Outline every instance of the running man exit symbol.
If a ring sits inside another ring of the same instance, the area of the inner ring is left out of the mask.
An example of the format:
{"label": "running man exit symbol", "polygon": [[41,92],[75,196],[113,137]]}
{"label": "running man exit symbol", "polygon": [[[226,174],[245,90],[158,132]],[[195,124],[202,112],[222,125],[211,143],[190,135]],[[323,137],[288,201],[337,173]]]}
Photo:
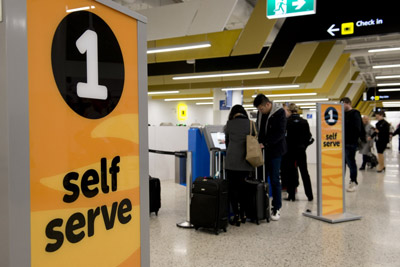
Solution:
{"label": "running man exit symbol", "polygon": [[271,19],[287,17],[296,16],[300,16],[304,15],[315,14],[316,6],[316,0],[267,0],[267,17]]}

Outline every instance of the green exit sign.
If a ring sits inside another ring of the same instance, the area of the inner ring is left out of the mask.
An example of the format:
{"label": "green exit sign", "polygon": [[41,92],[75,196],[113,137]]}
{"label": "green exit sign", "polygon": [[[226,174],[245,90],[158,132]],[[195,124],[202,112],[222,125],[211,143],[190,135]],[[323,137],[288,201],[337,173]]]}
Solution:
{"label": "green exit sign", "polygon": [[271,19],[282,18],[287,17],[307,15],[314,14],[316,13],[316,0],[267,0],[267,17]]}

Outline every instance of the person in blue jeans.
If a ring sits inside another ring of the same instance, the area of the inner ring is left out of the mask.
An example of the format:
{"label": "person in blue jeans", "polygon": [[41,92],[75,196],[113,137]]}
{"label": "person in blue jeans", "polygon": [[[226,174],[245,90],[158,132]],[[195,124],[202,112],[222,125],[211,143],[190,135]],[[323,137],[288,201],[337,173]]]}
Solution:
{"label": "person in blue jeans", "polygon": [[280,211],[282,204],[280,175],[279,175],[282,156],[286,153],[287,149],[285,134],[286,130],[286,116],[285,111],[282,106],[269,100],[269,98],[262,94],[258,94],[254,100],[253,104],[258,110],[257,119],[256,123],[258,128],[259,135],[258,137],[260,145],[265,150],[265,157],[266,177],[269,175],[272,193],[272,210],[271,219],[275,221],[280,220]]}
{"label": "person in blue jeans", "polygon": [[358,146],[358,142],[360,138],[362,142],[366,142],[365,132],[360,112],[357,110],[352,108],[351,101],[348,97],[343,97],[340,102],[343,104],[345,113],[344,115],[345,125],[344,123],[345,137],[345,164],[349,167],[350,173],[350,183],[347,189],[348,192],[352,192],[356,191],[358,185],[357,176],[357,166],[355,157]]}

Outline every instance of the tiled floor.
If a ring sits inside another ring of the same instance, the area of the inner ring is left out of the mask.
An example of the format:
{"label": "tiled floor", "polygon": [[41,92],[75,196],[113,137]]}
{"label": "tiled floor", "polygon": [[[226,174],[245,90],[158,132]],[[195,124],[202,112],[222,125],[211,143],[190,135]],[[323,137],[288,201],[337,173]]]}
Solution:
{"label": "tiled floor", "polygon": [[[150,220],[150,247],[151,267],[166,266],[232,266],[386,266],[400,266],[400,186],[399,167],[400,159],[398,151],[386,150],[386,173],[377,173],[373,170],[359,171],[359,186],[357,191],[352,193],[346,193],[346,204],[347,212],[362,216],[362,220],[333,224],[324,222],[303,216],[302,212],[308,209],[316,211],[316,201],[308,202],[300,185],[296,203],[284,201],[281,213],[281,218],[278,222],[264,223],[258,225],[247,223],[239,227],[229,226],[227,232],[217,236],[209,232],[198,230],[177,228],[176,223],[184,221],[186,216],[185,187],[175,184],[173,180],[167,181],[162,181],[162,207],[157,218],[153,213]],[[314,195],[316,195],[316,168],[315,164],[310,164],[309,169],[313,184]],[[359,154],[357,158],[358,166],[362,162]]]}

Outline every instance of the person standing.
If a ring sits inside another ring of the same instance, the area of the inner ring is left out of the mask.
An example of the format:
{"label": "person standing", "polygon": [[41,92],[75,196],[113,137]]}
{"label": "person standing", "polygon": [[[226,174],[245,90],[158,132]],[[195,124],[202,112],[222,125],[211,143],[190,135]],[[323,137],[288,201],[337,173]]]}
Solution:
{"label": "person standing", "polygon": [[225,134],[226,154],[225,166],[229,187],[229,197],[231,206],[235,216],[229,221],[233,225],[240,226],[240,223],[246,220],[244,208],[244,196],[242,191],[245,185],[245,178],[249,177],[249,173],[255,169],[246,161],[246,136],[250,134],[250,121],[247,113],[242,105],[236,105],[231,108],[227,123],[224,129]]}
{"label": "person standing", "polygon": [[281,105],[271,102],[269,98],[262,94],[258,94],[254,100],[253,105],[258,109],[257,120],[257,126],[259,130],[259,139],[260,145],[265,151],[265,161],[266,177],[268,173],[270,179],[272,192],[272,210],[271,219],[275,221],[280,220],[280,210],[282,205],[281,192],[281,185],[279,177],[280,166],[282,157],[287,151],[285,134],[286,130],[286,117],[285,112]]}
{"label": "person standing", "polygon": [[396,129],[393,134],[393,138],[395,135],[399,135],[399,139],[398,137],[399,141],[398,144],[399,154],[400,152],[400,124],[398,124]]}
{"label": "person standing", "polygon": [[366,142],[361,142],[359,153],[362,154],[363,158],[362,164],[359,170],[365,170],[365,169],[367,162],[371,162],[371,169],[375,167],[371,161],[371,149],[373,145],[372,134],[373,136],[374,130],[371,124],[370,125],[370,120],[368,116],[364,115],[362,118],[362,120],[364,127],[366,135]]}
{"label": "person standing", "polygon": [[378,157],[378,161],[379,163],[377,168],[377,172],[381,173],[379,172],[385,171],[384,154],[383,154],[389,142],[389,138],[390,126],[388,122],[384,119],[385,117],[385,112],[383,111],[379,111],[375,113],[376,118],[378,121],[375,128],[375,132],[372,137],[375,137],[376,146]]}
{"label": "person standing", "polygon": [[356,161],[355,157],[358,146],[358,141],[360,137],[365,142],[364,127],[362,121],[360,112],[352,107],[350,98],[344,97],[340,101],[344,106],[345,115],[344,113],[345,125],[344,127],[345,131],[345,164],[349,167],[350,173],[350,183],[347,189],[348,192],[354,192],[357,188],[358,184],[357,179],[357,168]]}
{"label": "person standing", "polygon": [[312,137],[308,122],[298,114],[298,107],[293,103],[289,105],[290,116],[287,121],[286,132],[287,132],[286,137],[288,151],[285,156],[288,161],[287,168],[288,166],[288,175],[287,188],[288,196],[287,200],[295,201],[295,197],[296,189],[299,185],[297,168],[299,167],[304,187],[305,193],[309,201],[313,200],[312,186],[307,166],[307,161],[306,150]]}

